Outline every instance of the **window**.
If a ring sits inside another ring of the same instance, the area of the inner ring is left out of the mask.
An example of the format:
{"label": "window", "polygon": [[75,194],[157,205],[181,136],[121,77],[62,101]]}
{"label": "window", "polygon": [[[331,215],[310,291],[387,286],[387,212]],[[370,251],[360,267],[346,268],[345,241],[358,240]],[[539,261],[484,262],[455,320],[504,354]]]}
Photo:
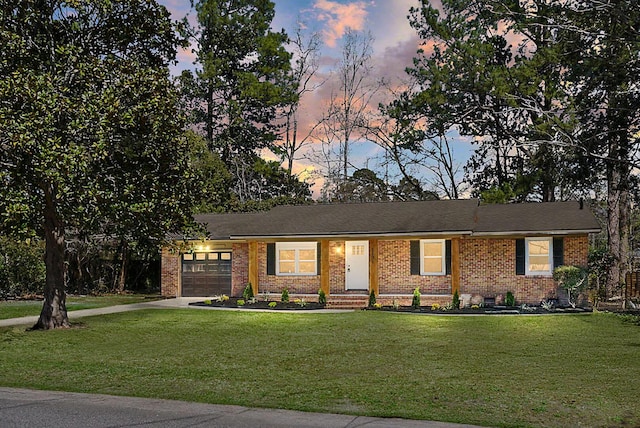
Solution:
{"label": "window", "polygon": [[276,275],[316,275],[317,269],[317,242],[293,242],[291,243],[276,243]]}
{"label": "window", "polygon": [[421,275],[445,275],[445,240],[438,239],[436,240],[421,240],[420,245]]}
{"label": "window", "polygon": [[553,242],[552,238],[525,238],[526,260],[525,264],[526,270],[526,275],[551,275],[553,268]]}

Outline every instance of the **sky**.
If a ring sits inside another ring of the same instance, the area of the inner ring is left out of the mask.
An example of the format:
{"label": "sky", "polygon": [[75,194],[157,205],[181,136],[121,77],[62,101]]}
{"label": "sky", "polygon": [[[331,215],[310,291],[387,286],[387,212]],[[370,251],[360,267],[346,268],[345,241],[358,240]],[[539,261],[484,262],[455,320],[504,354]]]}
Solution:
{"label": "sky", "polygon": [[[412,65],[412,60],[420,46],[420,41],[415,30],[411,28],[407,16],[412,6],[419,6],[421,0],[275,0],[275,16],[271,28],[277,31],[283,29],[291,36],[300,21],[309,29],[320,33],[322,38],[321,63],[330,66],[337,63],[341,54],[341,43],[346,30],[367,31],[373,36],[372,79],[386,78],[385,80],[394,82],[406,77],[405,68]],[[308,127],[321,118],[323,109],[327,104],[331,86],[329,82],[312,94],[308,94],[301,102],[301,113]],[[379,154],[379,149],[371,143],[367,144],[354,144],[353,162],[363,167],[375,168],[373,159]],[[189,0],[158,0],[160,4],[165,5],[175,19],[181,19],[188,15],[190,22],[195,23],[195,13],[191,8]],[[178,53],[178,63],[172,71],[177,75],[182,69],[193,68],[194,55],[189,48]],[[294,171],[304,177],[306,172],[312,171],[318,167],[307,159],[301,158],[295,162]],[[453,150],[462,165],[469,156],[469,144],[461,141]],[[318,187],[321,180],[315,179],[314,195],[317,196]],[[270,154],[264,154],[268,159]]]}

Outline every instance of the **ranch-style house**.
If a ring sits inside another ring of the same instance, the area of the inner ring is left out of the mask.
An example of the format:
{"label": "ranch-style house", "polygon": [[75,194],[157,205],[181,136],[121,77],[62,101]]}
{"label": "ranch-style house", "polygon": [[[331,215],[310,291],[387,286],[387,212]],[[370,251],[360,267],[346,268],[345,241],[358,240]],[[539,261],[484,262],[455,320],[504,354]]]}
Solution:
{"label": "ranch-style house", "polygon": [[507,292],[512,292],[519,303],[538,304],[541,300],[558,297],[558,287],[552,277],[553,269],[561,265],[586,266],[590,234],[600,232],[600,226],[586,205],[579,201],[565,202],[481,205],[477,199],[454,200],[279,206],[264,212],[198,215],[195,220],[205,225],[209,235],[206,239],[180,240],[185,245],[164,248],[162,252],[162,294],[166,296],[193,296],[204,297],[218,295],[240,296],[247,284],[251,284],[255,295],[269,293],[275,301],[286,287],[291,296],[314,300],[321,288],[330,302],[350,302],[354,306],[364,306],[371,291],[375,292],[378,302],[389,305],[394,299],[401,304],[409,304],[414,288],[420,288],[423,304],[451,302],[453,292],[458,291],[464,304],[500,301]]}

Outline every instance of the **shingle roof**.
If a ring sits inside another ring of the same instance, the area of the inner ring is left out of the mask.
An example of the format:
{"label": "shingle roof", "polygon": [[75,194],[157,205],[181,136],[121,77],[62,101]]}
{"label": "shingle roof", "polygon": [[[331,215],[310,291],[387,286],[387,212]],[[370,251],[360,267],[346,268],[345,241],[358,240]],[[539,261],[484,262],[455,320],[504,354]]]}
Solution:
{"label": "shingle roof", "polygon": [[565,233],[592,232],[600,229],[596,220],[587,208],[581,209],[578,202],[565,202],[538,204],[480,205],[476,199],[459,200],[304,205],[300,206],[278,206],[266,212],[198,215],[195,221],[206,224],[211,239],[218,240],[252,238],[318,237],[347,236],[381,236],[433,234],[466,234],[483,235],[512,233]]}
{"label": "shingle roof", "polygon": [[474,227],[474,234],[502,234],[515,232],[520,233],[530,232],[535,233],[572,233],[588,231],[592,232],[600,230],[600,225],[589,209],[585,205],[581,210],[579,202],[573,200],[568,202],[533,203],[513,204],[495,204],[479,206],[477,212],[477,221]]}

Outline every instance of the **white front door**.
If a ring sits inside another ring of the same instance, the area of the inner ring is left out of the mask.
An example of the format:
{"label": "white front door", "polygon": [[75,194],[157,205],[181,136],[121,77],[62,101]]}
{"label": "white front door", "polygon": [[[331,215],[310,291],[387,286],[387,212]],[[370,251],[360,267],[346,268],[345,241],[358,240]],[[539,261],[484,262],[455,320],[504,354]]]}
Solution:
{"label": "white front door", "polygon": [[369,241],[346,241],[345,246],[345,286],[346,290],[368,290],[369,286]]}

